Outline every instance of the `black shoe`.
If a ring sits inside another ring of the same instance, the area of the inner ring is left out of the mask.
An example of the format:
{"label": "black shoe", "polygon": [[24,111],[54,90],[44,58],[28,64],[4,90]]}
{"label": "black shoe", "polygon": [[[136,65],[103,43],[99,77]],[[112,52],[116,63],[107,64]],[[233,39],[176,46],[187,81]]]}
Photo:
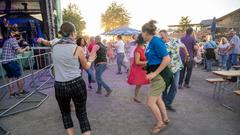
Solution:
{"label": "black shoe", "polygon": [[166,109],[172,112],[176,112],[176,109],[175,109],[170,106],[166,106]]}
{"label": "black shoe", "polygon": [[101,95],[103,93],[99,90],[95,93]]}
{"label": "black shoe", "polygon": [[25,95],[29,93],[29,91],[22,90],[24,91],[20,92],[19,93],[20,96]]}
{"label": "black shoe", "polygon": [[19,94],[15,92],[10,94],[10,98],[13,98],[19,96]]}
{"label": "black shoe", "polygon": [[95,80],[91,80],[91,83],[96,83],[96,81]]}
{"label": "black shoe", "polygon": [[112,91],[111,89],[110,91],[108,91],[106,95],[105,96],[105,97],[109,97],[111,95]]}
{"label": "black shoe", "polygon": [[122,73],[123,72],[118,72],[117,75],[121,75]]}
{"label": "black shoe", "polygon": [[189,88],[191,88],[191,86],[187,84],[185,84],[184,87]]}

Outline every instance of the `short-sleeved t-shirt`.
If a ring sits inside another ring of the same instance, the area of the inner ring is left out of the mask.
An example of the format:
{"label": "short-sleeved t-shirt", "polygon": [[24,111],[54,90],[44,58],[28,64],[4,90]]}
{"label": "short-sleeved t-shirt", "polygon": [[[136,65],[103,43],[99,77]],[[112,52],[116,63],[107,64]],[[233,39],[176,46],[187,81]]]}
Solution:
{"label": "short-sleeved t-shirt", "polygon": [[[196,45],[196,41],[195,38],[189,35],[185,35],[185,36],[181,38],[181,42],[185,45],[188,51],[190,56],[190,60],[193,60],[194,54],[194,46]],[[181,48],[180,53],[182,61],[186,60],[185,59],[185,56],[183,51]]]}
{"label": "short-sleeved t-shirt", "polygon": [[171,72],[175,73],[179,71],[183,68],[183,64],[181,60],[180,53],[180,48],[185,48],[185,45],[183,43],[182,44],[180,40],[176,40],[172,39],[170,41],[166,43],[167,50],[169,53],[169,57],[170,55],[171,60],[168,66],[169,66],[169,68],[173,71]]}
{"label": "short-sleeved t-shirt", "polygon": [[[18,44],[17,40],[14,38],[9,38],[9,39],[5,41],[3,46],[2,49],[2,59],[4,60],[8,60],[17,58],[17,49],[21,48],[20,47]],[[3,64],[7,63],[8,62],[3,62]]]}
{"label": "short-sleeved t-shirt", "polygon": [[213,49],[217,48],[217,45],[215,41],[211,40],[212,41],[209,41],[205,43],[203,48],[206,49],[211,49],[209,48]]}
{"label": "short-sleeved t-shirt", "polygon": [[240,50],[240,38],[236,35],[235,35],[231,38],[230,43],[231,44],[235,45],[234,46],[234,47],[231,52],[231,54],[239,54]]}
{"label": "short-sleeved t-shirt", "polygon": [[125,45],[123,41],[121,40],[117,41],[117,42],[115,46],[117,47],[117,53],[124,53],[125,51]]}
{"label": "short-sleeved t-shirt", "polygon": [[148,45],[146,49],[146,52],[145,53],[148,63],[146,64],[151,65],[158,65],[162,63],[163,57],[168,56],[168,51],[167,51],[165,43],[164,44],[163,40],[156,36],[154,36]]}
{"label": "short-sleeved t-shirt", "polygon": [[224,43],[226,44],[220,44],[218,47],[218,51],[220,55],[226,55],[227,54],[227,50],[229,46],[229,43]]}

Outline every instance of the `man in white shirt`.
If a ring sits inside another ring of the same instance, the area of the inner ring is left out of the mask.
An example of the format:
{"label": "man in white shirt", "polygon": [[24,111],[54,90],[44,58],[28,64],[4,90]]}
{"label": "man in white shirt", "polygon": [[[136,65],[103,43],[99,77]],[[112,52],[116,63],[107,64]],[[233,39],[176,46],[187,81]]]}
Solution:
{"label": "man in white shirt", "polygon": [[117,74],[122,74],[121,67],[123,66],[127,71],[127,67],[124,63],[125,51],[125,44],[122,39],[122,37],[123,36],[119,35],[117,37],[117,43],[115,45],[117,52],[117,58],[118,72]]}
{"label": "man in white shirt", "polygon": [[230,46],[228,52],[229,50],[229,55],[227,65],[227,69],[229,70],[233,65],[237,65],[238,63],[237,57],[238,57],[240,45],[240,39],[237,35],[235,31],[232,29],[230,32],[231,39],[229,43],[230,43]]}

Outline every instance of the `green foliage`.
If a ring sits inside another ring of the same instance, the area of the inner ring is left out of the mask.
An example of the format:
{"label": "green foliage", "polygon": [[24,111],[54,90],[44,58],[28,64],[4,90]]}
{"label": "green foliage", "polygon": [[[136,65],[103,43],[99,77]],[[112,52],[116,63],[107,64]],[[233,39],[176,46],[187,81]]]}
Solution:
{"label": "green foliage", "polygon": [[190,20],[188,16],[184,17],[185,16],[182,16],[179,22],[180,28],[179,26],[179,31],[183,32],[187,31],[185,30],[190,27],[191,20]]}
{"label": "green foliage", "polygon": [[79,9],[77,6],[78,5],[73,4],[69,4],[67,8],[63,10],[63,21],[66,21],[71,22],[75,25],[78,37],[79,36],[80,36],[82,32],[86,27],[86,23],[83,18]]}
{"label": "green foliage", "polygon": [[122,26],[128,26],[130,23],[130,19],[131,19],[130,15],[126,9],[124,8],[122,4],[118,4],[117,2],[113,2],[101,16],[102,28],[103,28],[105,32]]}

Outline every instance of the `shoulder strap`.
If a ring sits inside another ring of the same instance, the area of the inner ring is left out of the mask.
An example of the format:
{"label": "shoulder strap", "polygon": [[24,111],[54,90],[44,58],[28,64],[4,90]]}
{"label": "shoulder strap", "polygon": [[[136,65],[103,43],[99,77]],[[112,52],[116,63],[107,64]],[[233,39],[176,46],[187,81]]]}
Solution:
{"label": "shoulder strap", "polygon": [[74,51],[73,56],[75,56],[78,49],[78,46],[76,46]]}
{"label": "shoulder strap", "polygon": [[[74,56],[75,56],[79,46],[75,47],[75,49],[73,55]],[[79,57],[78,59],[80,68],[79,66],[80,70],[81,68],[81,62]]]}

